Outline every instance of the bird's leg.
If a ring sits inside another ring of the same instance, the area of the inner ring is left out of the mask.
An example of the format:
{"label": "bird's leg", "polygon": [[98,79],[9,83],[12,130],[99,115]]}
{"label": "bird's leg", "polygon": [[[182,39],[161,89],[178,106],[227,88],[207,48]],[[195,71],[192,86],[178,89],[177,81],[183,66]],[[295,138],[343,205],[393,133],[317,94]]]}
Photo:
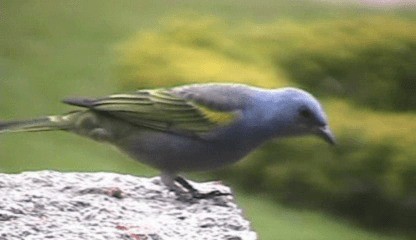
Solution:
{"label": "bird's leg", "polygon": [[200,192],[196,189],[186,180],[182,177],[180,176],[176,176],[174,180],[191,193],[192,197],[196,199],[206,199],[215,197],[220,196],[227,196],[231,194],[229,193],[224,193],[217,190],[212,191],[207,193],[202,193]]}

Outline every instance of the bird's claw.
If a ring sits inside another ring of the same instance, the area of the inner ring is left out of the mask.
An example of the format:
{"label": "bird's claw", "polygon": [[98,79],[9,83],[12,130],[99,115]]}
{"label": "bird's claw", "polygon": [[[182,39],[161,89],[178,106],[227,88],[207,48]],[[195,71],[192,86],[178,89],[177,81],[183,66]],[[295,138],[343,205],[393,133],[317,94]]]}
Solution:
{"label": "bird's claw", "polygon": [[202,193],[198,191],[194,191],[191,193],[193,198],[198,199],[209,199],[221,196],[227,196],[231,195],[231,193],[227,193],[221,192],[217,190],[215,190],[210,192],[204,193]]}
{"label": "bird's claw", "polygon": [[191,185],[187,180],[180,176],[175,177],[175,181],[181,185],[184,188],[191,194],[192,199],[210,199],[221,196],[228,196],[232,194],[230,193],[224,193],[217,190],[211,191],[212,192],[202,193],[200,192]]}

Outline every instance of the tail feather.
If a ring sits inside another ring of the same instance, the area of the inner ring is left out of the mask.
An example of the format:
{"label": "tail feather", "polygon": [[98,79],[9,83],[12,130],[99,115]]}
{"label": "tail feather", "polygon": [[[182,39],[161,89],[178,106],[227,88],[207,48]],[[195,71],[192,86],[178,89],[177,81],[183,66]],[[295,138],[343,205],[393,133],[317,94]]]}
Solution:
{"label": "tail feather", "polygon": [[0,122],[0,133],[7,132],[33,132],[38,131],[59,130],[63,130],[69,127],[68,121],[65,121],[66,116],[49,116],[35,119],[15,121]]}

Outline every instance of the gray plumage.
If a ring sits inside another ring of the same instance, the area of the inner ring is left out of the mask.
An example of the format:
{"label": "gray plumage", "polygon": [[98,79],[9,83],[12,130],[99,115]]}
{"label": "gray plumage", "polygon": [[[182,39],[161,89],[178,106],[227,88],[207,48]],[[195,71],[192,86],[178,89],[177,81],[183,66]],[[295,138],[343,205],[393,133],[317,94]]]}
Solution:
{"label": "gray plumage", "polygon": [[160,170],[163,182],[171,189],[177,189],[175,182],[178,173],[189,171],[204,171],[219,168],[239,160],[266,141],[277,138],[314,134],[333,144],[335,139],[329,129],[326,115],[319,103],[313,96],[302,90],[294,88],[286,88],[269,90],[238,84],[196,84],[166,89],[140,90],[132,93],[111,95],[106,97],[94,99],[68,99],[63,102],[83,108],[63,115],[45,117],[33,120],[5,122],[0,123],[0,132],[62,130],[75,133],[96,140],[113,144],[133,158]]}

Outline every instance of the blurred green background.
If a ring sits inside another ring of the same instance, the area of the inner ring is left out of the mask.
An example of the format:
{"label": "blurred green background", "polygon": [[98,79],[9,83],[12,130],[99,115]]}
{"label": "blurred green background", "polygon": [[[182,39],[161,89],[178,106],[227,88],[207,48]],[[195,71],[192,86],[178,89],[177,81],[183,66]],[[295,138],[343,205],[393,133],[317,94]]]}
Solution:
{"label": "blurred green background", "polygon": [[[60,99],[71,96],[98,96],[141,88],[168,86],[199,82],[239,82],[266,87],[296,86],[308,90],[322,100],[339,143],[334,149],[317,139],[309,138],[271,142],[237,164],[219,172],[190,175],[192,179],[209,180],[221,179],[236,190],[236,198],[262,239],[413,239],[416,234],[416,10],[411,1],[383,1],[349,1],[345,0],[311,1],[272,0],[258,1],[241,0],[219,1],[188,0],[142,1],[31,1],[1,0],[0,5],[0,120],[18,119],[68,111],[73,108],[61,104]],[[10,173],[48,169],[63,171],[109,171],[153,177],[157,172],[128,158],[111,147],[68,134],[51,132],[31,134],[5,134],[0,136],[0,171]]]}

